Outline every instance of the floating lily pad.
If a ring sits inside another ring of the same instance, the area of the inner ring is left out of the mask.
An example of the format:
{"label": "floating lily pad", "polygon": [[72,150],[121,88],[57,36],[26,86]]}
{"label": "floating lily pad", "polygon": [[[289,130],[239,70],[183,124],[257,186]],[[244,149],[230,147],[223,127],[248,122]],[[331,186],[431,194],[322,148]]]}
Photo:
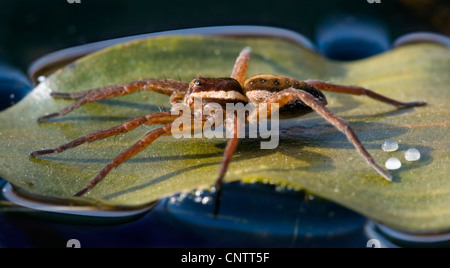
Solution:
{"label": "floating lily pad", "polygon": [[[144,78],[171,78],[189,81],[197,75],[209,77],[225,77],[230,75],[236,57],[242,48],[250,46],[253,52],[248,75],[267,73],[291,76],[300,79],[320,79],[338,83],[360,85],[402,101],[428,100],[429,105],[425,107],[398,110],[391,106],[362,97],[328,93],[329,108],[350,123],[363,143],[379,164],[383,164],[390,157],[402,158],[403,168],[392,172],[395,182],[389,183],[370,168],[347,141],[343,135],[316,114],[281,123],[280,146],[273,150],[260,150],[260,140],[242,140],[228,172],[227,181],[242,180],[247,182],[266,181],[305,190],[343,205],[384,224],[412,232],[436,232],[450,229],[449,127],[450,109],[449,83],[450,52],[448,48],[433,44],[419,44],[402,47],[369,59],[347,63],[332,62],[296,44],[287,41],[265,38],[171,37],[146,39],[115,46],[83,58],[54,74],[41,84],[21,102],[0,114],[0,176],[30,195],[70,199],[73,194],[82,188],[114,157],[156,126],[144,126],[126,134],[89,144],[58,154],[32,159],[27,155],[32,151],[51,148],[94,131],[117,125],[128,119],[170,108],[168,97],[149,92],[142,92],[123,97],[86,105],[64,117],[42,124],[35,122],[39,116],[54,112],[68,105],[72,101],[52,99],[48,93],[52,91],[72,92],[114,84],[124,83]],[[160,198],[179,192],[212,185],[216,179],[226,142],[224,139],[176,139],[172,137],[162,137],[140,154],[114,170],[93,190],[88,193],[84,201],[94,204],[135,207],[148,204]],[[419,161],[412,163],[404,161],[404,152],[411,147],[417,148],[423,156]],[[400,145],[398,152],[388,153],[381,151],[381,144],[387,139],[395,139]]]}

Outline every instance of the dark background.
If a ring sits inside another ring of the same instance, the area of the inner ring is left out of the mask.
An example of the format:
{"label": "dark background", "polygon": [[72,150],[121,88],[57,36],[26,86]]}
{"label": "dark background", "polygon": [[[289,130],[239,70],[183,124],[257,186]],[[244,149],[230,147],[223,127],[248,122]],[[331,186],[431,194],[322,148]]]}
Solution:
{"label": "dark background", "polygon": [[446,0],[381,0],[381,4],[369,4],[367,0],[358,0],[334,1],[326,0],[304,1],[300,0],[254,1],[233,0],[221,1],[206,1],[166,0],[162,1],[142,0],[110,0],[106,1],[96,0],[81,0],[80,4],[69,4],[67,0],[5,0],[0,5],[0,62],[8,63],[25,71],[32,61],[50,52],[64,48],[107,39],[166,30],[204,26],[231,25],[261,25],[281,27],[299,32],[314,40],[317,24],[326,17],[332,14],[346,14],[377,19],[385,23],[392,38],[414,31],[433,31],[450,35],[450,3]]}

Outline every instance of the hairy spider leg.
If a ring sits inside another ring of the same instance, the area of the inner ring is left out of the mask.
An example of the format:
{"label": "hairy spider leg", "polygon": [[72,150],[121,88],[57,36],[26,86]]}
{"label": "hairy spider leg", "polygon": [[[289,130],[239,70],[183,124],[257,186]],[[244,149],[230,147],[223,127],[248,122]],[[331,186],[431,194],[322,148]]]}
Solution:
{"label": "hairy spider leg", "polygon": [[186,92],[187,91],[175,91],[170,97],[170,102],[173,106],[174,105],[180,102],[185,98]]}
{"label": "hairy spider leg", "polygon": [[240,131],[240,124],[238,119],[237,116],[234,120],[233,135],[232,133],[233,136],[228,142],[226,147],[219,174],[214,186],[217,188],[220,188],[224,178],[230,162],[239,142],[238,134]]}
{"label": "hairy spider leg", "polygon": [[[369,165],[388,181],[392,181],[392,176],[378,165],[373,158],[365,148],[347,122],[346,122],[341,118],[335,115],[328,109],[317,99],[312,95],[304,91],[290,88],[282,91],[271,97],[265,102],[269,104],[274,103],[278,103],[280,108],[295,99],[299,99],[329,122],[341,132],[344,133],[349,141],[366,161]],[[271,110],[269,106],[267,116],[270,116]]]}
{"label": "hairy spider leg", "polygon": [[161,113],[157,113],[151,114],[145,116],[139,117],[129,120],[122,124],[106,129],[95,132],[79,138],[55,148],[46,150],[36,151],[29,154],[33,157],[54,153],[60,153],[64,151],[81,145],[87,142],[90,143],[95,141],[104,139],[109,137],[118,135],[126,133],[144,124],[149,125],[163,125],[171,123],[180,116],[178,115],[173,115],[169,112],[165,112]]}
{"label": "hairy spider leg", "polygon": [[[239,142],[238,134],[240,131],[239,127],[241,122],[239,122],[236,116],[234,120],[233,132],[233,136],[227,143],[222,160],[220,169],[219,174],[215,182],[214,186],[217,192],[217,198],[216,198],[214,215],[217,215],[219,210],[222,197],[222,184],[229,165],[237,147]],[[246,46],[240,53],[240,54],[236,60],[231,76],[233,78],[237,80],[242,87],[246,77],[249,61],[251,57],[251,48]]]}
{"label": "hairy spider leg", "polygon": [[240,131],[240,123],[237,117],[235,117],[234,122],[233,132],[233,136],[227,143],[225,150],[224,155],[222,159],[221,166],[218,177],[215,182],[214,187],[217,193],[217,198],[216,198],[214,215],[218,215],[219,210],[222,197],[222,184],[229,165],[237,147],[239,142],[238,134]]}
{"label": "hairy spider leg", "polygon": [[117,156],[99,172],[93,180],[89,182],[87,186],[75,194],[74,196],[79,197],[83,196],[87,192],[94,188],[99,182],[101,182],[112,169],[117,167],[131,158],[137,154],[151,144],[157,139],[162,136],[167,135],[171,135],[171,130],[172,124],[170,123],[161,128],[156,129],[149,132],[142,138],[136,143],[127,149]]}
{"label": "hairy spider leg", "polygon": [[362,87],[341,85],[334,84],[321,81],[313,80],[307,80],[306,83],[315,87],[323,91],[327,91],[332,92],[349,94],[356,95],[364,95],[376,100],[401,108],[406,108],[410,107],[423,106],[427,104],[426,101],[408,102],[407,103],[398,101],[384,96]]}
{"label": "hairy spider leg", "polygon": [[38,118],[38,122],[44,122],[50,119],[68,114],[70,112],[86,104],[102,100],[127,95],[139,91],[151,91],[170,96],[176,92],[186,92],[189,87],[189,83],[168,79],[161,80],[151,79],[146,79],[134,82],[123,85],[117,85],[96,89],[89,90],[77,93],[67,94],[69,93],[57,93],[59,92],[52,93],[52,96],[56,98],[62,98],[77,99],[76,102],[56,113]]}
{"label": "hairy spider leg", "polygon": [[[135,144],[124,151],[116,157],[98,173],[94,179],[84,188],[73,196],[80,197],[92,189],[107,176],[112,169],[117,167],[131,158],[143,150],[151,144],[157,139],[162,136],[168,136],[172,135],[172,122],[161,128],[156,129],[149,132]],[[190,129],[194,132],[194,120],[191,123]],[[173,121],[180,116],[178,114],[172,118],[173,120],[169,120],[167,121]],[[206,122],[207,118],[202,121],[202,125]]]}
{"label": "hairy spider leg", "polygon": [[251,48],[249,47],[245,47],[240,53],[240,54],[236,60],[231,76],[231,78],[235,79],[243,86],[246,77],[248,66],[249,61],[251,56]]}
{"label": "hairy spider leg", "polygon": [[[238,131],[239,123],[236,116],[234,122],[234,126],[233,128],[234,132],[233,137],[229,140],[225,150],[219,175],[215,183],[215,187],[218,188],[222,183],[227,170],[229,164],[237,146],[239,141],[238,137],[239,129]],[[249,62],[251,55],[251,48],[246,46],[240,53],[240,54],[236,60],[232,73],[231,77],[237,80],[242,86],[245,80],[247,72]]]}

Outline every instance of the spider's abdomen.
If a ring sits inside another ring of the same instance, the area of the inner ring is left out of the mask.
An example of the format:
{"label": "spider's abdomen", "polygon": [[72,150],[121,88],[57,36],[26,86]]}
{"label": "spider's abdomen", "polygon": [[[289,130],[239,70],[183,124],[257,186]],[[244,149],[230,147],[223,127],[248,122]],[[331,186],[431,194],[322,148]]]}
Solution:
{"label": "spider's abdomen", "polygon": [[[327,101],[325,95],[319,90],[313,86],[306,83],[306,82],[285,76],[265,75],[255,75],[246,80],[244,84],[244,91],[249,100],[256,105],[267,101],[269,98],[286,89],[292,88],[307,92],[309,93],[319,100],[323,105],[327,105]],[[291,118],[298,117],[313,111],[310,107],[305,104],[299,99],[294,99],[280,109],[280,114],[281,118]]]}
{"label": "spider's abdomen", "polygon": [[245,95],[244,91],[242,87],[236,79],[230,78],[209,78],[197,77],[190,83],[189,88],[184,100],[184,103],[191,105],[195,99],[201,99],[203,104],[212,103],[216,103],[221,105],[225,107],[226,103],[240,103],[247,104],[249,101]]}

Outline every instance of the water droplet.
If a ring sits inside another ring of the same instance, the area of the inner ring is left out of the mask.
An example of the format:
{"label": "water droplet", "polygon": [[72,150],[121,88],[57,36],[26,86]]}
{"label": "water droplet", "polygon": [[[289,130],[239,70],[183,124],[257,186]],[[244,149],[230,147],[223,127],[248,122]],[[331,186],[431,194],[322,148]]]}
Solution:
{"label": "water droplet", "polygon": [[169,204],[173,205],[176,204],[177,200],[177,198],[173,197],[172,196],[169,200]]}
{"label": "water droplet", "polygon": [[188,197],[188,193],[181,193],[178,198],[178,202],[183,202],[185,198],[186,199]]}
{"label": "water droplet", "polygon": [[194,199],[195,204],[196,203],[198,203],[202,202],[202,197],[198,196],[197,195]]}
{"label": "water droplet", "polygon": [[416,161],[420,159],[421,158],[421,154],[420,153],[417,149],[413,148],[409,148],[405,153],[405,159],[408,161]]}
{"label": "water droplet", "polygon": [[390,158],[386,161],[385,165],[387,169],[391,170],[395,170],[400,168],[401,166],[401,161],[396,158]]}
{"label": "water droplet", "polygon": [[397,150],[398,150],[399,146],[397,142],[393,140],[389,139],[382,144],[382,147],[383,151],[388,152],[393,152]]}
{"label": "water droplet", "polygon": [[208,196],[205,197],[204,196],[201,202],[203,205],[206,205],[211,203],[212,202],[212,198]]}
{"label": "water droplet", "polygon": [[212,194],[216,193],[217,190],[216,187],[212,186],[214,187],[211,187],[209,191],[210,191],[211,195]]}
{"label": "water droplet", "polygon": [[283,192],[287,190],[287,187],[284,185],[277,185],[275,189],[276,192]]}

